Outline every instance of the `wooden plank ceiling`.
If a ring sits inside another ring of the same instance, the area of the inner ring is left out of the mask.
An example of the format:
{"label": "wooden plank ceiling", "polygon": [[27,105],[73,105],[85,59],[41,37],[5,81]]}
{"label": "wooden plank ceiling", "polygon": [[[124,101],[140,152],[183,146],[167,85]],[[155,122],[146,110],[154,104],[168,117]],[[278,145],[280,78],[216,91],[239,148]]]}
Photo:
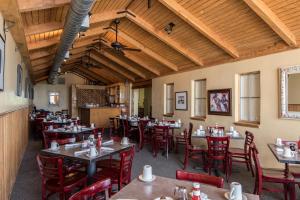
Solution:
{"label": "wooden plank ceiling", "polygon": [[[300,1],[295,0],[184,0],[146,0],[96,0],[91,11],[91,28],[76,40],[71,51],[70,59],[63,64],[62,72],[70,71],[78,75],[102,84],[108,84],[128,80],[133,82],[149,80],[155,77],[214,65],[269,54],[294,48],[298,48],[300,37]],[[19,28],[22,35],[26,40],[24,55],[30,59],[30,72],[35,82],[47,79],[53,60],[70,6],[70,0],[18,0],[20,19]],[[113,20],[117,18],[121,20],[118,37],[119,41],[123,44],[133,48],[139,48],[142,52],[125,51],[125,55],[115,53],[110,47],[110,43],[115,40],[115,33],[113,29],[102,29],[113,25]],[[99,38],[106,40],[101,45],[100,50],[86,48],[94,43],[99,48]],[[167,34],[165,27],[171,22],[175,24],[171,33]],[[126,10],[130,12],[120,12]]]}

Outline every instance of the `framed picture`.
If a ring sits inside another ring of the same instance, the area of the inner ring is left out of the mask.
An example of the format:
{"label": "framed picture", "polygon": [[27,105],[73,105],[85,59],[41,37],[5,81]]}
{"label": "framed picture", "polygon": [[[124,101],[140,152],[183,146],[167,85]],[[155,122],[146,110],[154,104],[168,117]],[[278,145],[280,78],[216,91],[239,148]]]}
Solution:
{"label": "framed picture", "polygon": [[22,94],[22,78],[23,72],[22,68],[20,64],[18,64],[17,69],[17,85],[16,92],[17,96],[21,96]]}
{"label": "framed picture", "polygon": [[231,89],[219,89],[217,90],[208,90],[208,114],[211,115],[219,115],[230,116],[232,115],[231,100]]}
{"label": "framed picture", "polygon": [[178,110],[186,110],[188,109],[187,98],[187,91],[183,91],[181,92],[176,92],[175,95],[175,109]]}
{"label": "framed picture", "polygon": [[3,91],[4,89],[4,74],[5,58],[5,43],[3,38],[0,34],[0,91]]}

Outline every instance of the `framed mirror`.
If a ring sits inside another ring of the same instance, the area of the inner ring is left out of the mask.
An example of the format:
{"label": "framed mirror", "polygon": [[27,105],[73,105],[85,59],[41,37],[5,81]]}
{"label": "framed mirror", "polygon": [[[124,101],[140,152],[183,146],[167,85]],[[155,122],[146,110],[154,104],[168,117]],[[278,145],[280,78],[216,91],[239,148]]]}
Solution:
{"label": "framed mirror", "polygon": [[281,118],[292,119],[296,119],[300,120],[300,66],[294,66],[290,67],[280,68],[280,116]]}

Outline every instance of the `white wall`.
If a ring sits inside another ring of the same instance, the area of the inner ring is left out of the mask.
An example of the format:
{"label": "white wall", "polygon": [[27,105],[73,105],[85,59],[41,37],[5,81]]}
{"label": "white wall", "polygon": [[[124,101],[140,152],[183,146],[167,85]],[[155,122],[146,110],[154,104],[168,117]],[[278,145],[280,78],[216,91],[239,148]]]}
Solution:
{"label": "white wall", "polygon": [[[22,64],[23,73],[22,88],[22,94],[20,97],[16,95],[17,75],[17,65],[21,63],[21,56],[19,51],[15,51],[16,44],[10,32],[6,32],[5,51],[5,55],[4,78],[4,91],[0,91],[0,113],[9,111],[29,105],[29,99],[24,97],[25,80],[28,75],[26,65]],[[0,33],[4,38],[3,25],[3,17],[0,12]]]}
{"label": "white wall", "polygon": [[[85,84],[85,79],[82,78],[75,75],[71,73],[66,73],[68,74],[64,75],[65,79],[65,83],[64,85],[60,84],[54,84],[56,85],[49,84],[45,81],[39,83],[34,86],[35,91],[33,104],[38,108],[36,109],[43,109],[55,112],[56,111],[60,111],[63,109],[70,109],[69,104],[70,106],[70,95],[71,85],[74,84]],[[59,106],[50,106],[48,100],[48,93],[50,92],[59,92],[60,94],[60,101]]]}
{"label": "white wall", "polygon": [[[273,143],[278,136],[286,140],[298,140],[300,133],[300,121],[294,120],[279,119],[279,91],[278,70],[280,67],[291,66],[300,64],[300,49],[297,49],[284,52],[256,58],[230,63],[215,66],[187,72],[166,76],[156,78],[152,80],[152,93],[153,117],[162,118],[164,109],[164,84],[174,82],[174,92],[184,91],[188,91],[188,111],[179,111],[175,110],[174,118],[180,118],[186,126],[190,121],[194,123],[194,127],[199,127],[200,124],[205,125],[214,125],[216,122],[227,127],[231,126],[237,119],[238,115],[238,100],[237,91],[238,82],[237,80],[238,74],[257,71],[260,71],[261,85],[261,112],[260,110],[261,122],[259,128],[250,128],[240,126],[236,127],[239,131],[243,133],[248,130],[254,133],[255,139],[261,158],[262,164],[267,167],[283,167],[274,157],[266,144]],[[207,79],[207,90],[226,88],[232,88],[232,92],[233,96],[232,101],[233,108],[232,112],[233,116],[225,116],[207,115],[206,121],[199,121],[190,119],[191,115],[191,82],[198,79]],[[243,141],[235,141],[231,140],[232,146],[237,146],[242,147]]]}

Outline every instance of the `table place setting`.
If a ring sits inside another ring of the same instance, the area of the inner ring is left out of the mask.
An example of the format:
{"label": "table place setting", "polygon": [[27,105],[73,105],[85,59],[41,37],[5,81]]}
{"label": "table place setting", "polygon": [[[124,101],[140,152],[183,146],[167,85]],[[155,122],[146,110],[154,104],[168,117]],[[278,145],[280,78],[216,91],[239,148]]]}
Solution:
{"label": "table place setting", "polygon": [[236,182],[232,182],[230,185],[230,191],[224,193],[225,198],[229,200],[247,200],[247,198],[245,194],[243,194],[242,189],[242,185],[240,183]]}
{"label": "table place setting", "polygon": [[275,149],[277,154],[285,158],[293,158],[297,156],[298,154],[297,149],[299,152],[299,150],[298,146],[296,142],[283,142],[281,138],[276,138],[275,145],[276,148]]}
{"label": "table place setting", "polygon": [[147,183],[152,182],[156,179],[156,176],[152,174],[152,166],[148,165],[146,165],[143,167],[143,171],[141,175],[138,176],[140,177],[138,177],[140,181],[145,182]]}

